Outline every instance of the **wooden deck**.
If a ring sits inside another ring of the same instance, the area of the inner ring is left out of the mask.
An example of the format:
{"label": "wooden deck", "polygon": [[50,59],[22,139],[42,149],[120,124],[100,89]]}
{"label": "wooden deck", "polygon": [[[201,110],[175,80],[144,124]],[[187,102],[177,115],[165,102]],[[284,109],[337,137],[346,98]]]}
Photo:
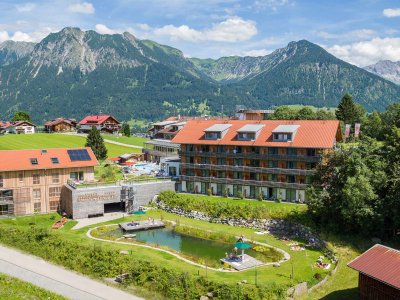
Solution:
{"label": "wooden deck", "polygon": [[255,267],[264,265],[264,263],[246,254],[244,254],[244,258],[243,261],[239,260],[232,260],[228,258],[225,258],[221,259],[221,262],[229,264],[231,267],[239,271]]}
{"label": "wooden deck", "polygon": [[145,220],[143,221],[133,221],[124,223],[120,223],[119,225],[124,231],[128,231],[130,232],[135,231],[139,231],[153,229],[161,228],[165,227],[165,225],[162,221],[158,220],[154,220],[148,221],[150,220]]}

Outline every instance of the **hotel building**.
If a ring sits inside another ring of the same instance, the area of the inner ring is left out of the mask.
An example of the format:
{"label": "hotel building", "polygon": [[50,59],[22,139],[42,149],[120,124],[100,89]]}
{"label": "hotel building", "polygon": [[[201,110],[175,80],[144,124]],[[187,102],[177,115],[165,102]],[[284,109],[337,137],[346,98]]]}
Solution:
{"label": "hotel building", "polygon": [[23,215],[35,213],[46,213],[56,211],[60,208],[60,198],[62,187],[69,179],[76,182],[83,181],[94,181],[94,166],[98,165],[98,162],[90,148],[82,148],[80,149],[58,149],[36,150],[8,150],[0,151],[0,215]]}
{"label": "hotel building", "polygon": [[324,152],[334,150],[337,141],[342,139],[339,121],[334,120],[312,121],[245,120],[191,120],[183,127],[172,141],[181,145],[180,157],[181,163],[180,190],[183,192],[220,195],[228,195],[238,197],[242,195],[247,198],[281,199],[285,201],[296,202],[304,202],[306,198],[305,190],[311,182],[316,166]]}

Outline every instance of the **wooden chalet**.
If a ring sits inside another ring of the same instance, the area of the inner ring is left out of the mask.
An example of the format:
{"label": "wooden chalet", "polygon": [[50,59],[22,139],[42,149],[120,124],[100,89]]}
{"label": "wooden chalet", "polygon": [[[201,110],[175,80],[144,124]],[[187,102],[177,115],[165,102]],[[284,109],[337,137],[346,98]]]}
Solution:
{"label": "wooden chalet", "polygon": [[55,119],[45,123],[44,125],[46,133],[47,132],[63,132],[72,131],[76,130],[76,127],[77,123],[75,119],[65,118],[57,118]]}

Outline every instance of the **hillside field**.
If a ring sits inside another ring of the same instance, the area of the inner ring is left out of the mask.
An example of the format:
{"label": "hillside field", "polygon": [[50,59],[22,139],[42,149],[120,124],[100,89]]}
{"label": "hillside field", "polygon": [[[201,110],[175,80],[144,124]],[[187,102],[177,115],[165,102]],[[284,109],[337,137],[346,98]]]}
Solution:
{"label": "hillside field", "polygon": [[[83,147],[85,144],[85,137],[67,135],[61,134],[55,134],[37,133],[39,134],[25,135],[8,135],[0,136],[0,150],[9,150],[32,149],[59,148],[70,148]],[[108,157],[115,157],[122,154],[127,153],[139,153],[140,149],[131,148],[113,144],[105,143],[108,150]]]}

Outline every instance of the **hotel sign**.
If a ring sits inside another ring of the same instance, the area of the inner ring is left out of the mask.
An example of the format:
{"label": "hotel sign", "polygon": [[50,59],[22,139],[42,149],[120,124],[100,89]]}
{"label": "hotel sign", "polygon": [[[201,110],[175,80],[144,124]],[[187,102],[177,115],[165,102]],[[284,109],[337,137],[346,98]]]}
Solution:
{"label": "hotel sign", "polygon": [[96,191],[98,192],[91,192],[83,194],[79,194],[77,197],[77,201],[80,202],[102,201],[109,201],[113,200],[114,201],[118,201],[120,200],[120,196],[119,192],[115,191],[106,191],[102,192]]}

